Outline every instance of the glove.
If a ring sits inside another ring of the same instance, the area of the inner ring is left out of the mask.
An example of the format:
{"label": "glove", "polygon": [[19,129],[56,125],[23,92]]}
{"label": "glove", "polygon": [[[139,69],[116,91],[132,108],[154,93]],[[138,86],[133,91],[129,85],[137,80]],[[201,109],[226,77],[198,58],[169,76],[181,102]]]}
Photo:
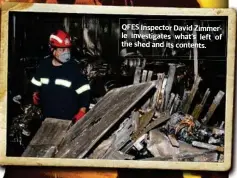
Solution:
{"label": "glove", "polygon": [[39,100],[40,100],[39,96],[39,92],[34,92],[33,95],[33,102],[35,105],[39,105]]}
{"label": "glove", "polygon": [[75,123],[82,118],[85,114],[85,112],[81,110],[74,116],[73,121]]}

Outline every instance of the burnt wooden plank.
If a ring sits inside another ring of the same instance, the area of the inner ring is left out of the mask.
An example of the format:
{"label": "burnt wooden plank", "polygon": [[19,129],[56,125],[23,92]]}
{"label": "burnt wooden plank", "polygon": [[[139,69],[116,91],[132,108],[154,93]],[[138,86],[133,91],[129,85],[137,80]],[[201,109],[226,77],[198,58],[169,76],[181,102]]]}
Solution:
{"label": "burnt wooden plank", "polygon": [[[150,82],[152,80],[153,72],[153,71],[146,71],[146,74],[148,72],[146,82]],[[143,110],[146,110],[149,106],[152,98],[153,97],[149,98],[148,99],[144,105],[142,107]]]}
{"label": "burnt wooden plank", "polygon": [[175,135],[168,135],[168,137],[172,146],[175,147],[179,147],[179,143],[175,137]]}
{"label": "burnt wooden plank", "polygon": [[202,100],[201,103],[196,105],[191,115],[192,115],[194,120],[200,119],[199,118],[199,117],[202,112],[208,98],[210,94],[210,90],[209,87],[206,91]]}
{"label": "burnt wooden plank", "polygon": [[150,83],[145,83],[123,87],[112,90],[106,94],[104,98],[103,98],[80,120],[69,130],[59,148],[57,153],[54,157],[69,158],[83,158],[102,137],[137,103],[146,94],[153,88],[155,87],[155,82],[148,82]]}
{"label": "burnt wooden plank", "polygon": [[171,64],[170,63],[169,68],[167,83],[165,89],[165,94],[164,92],[165,98],[165,103],[164,108],[166,109],[168,105],[171,91],[172,89],[174,79],[176,71],[176,66],[175,64]]}
{"label": "burnt wooden plank", "polygon": [[142,132],[142,134],[149,132],[151,130],[161,124],[169,120],[170,119],[170,115],[168,113],[164,112],[165,113],[160,113],[160,116],[149,124],[147,126]]}
{"label": "burnt wooden plank", "polygon": [[161,98],[159,98],[161,102],[160,101],[159,111],[162,112],[164,111],[165,105],[165,90],[167,83],[167,78],[165,77],[163,81],[162,86],[160,97]]}
{"label": "burnt wooden plank", "polygon": [[212,106],[210,106],[208,111],[203,119],[201,119],[202,123],[205,125],[208,123],[216,109],[219,105],[221,101],[225,94],[223,91],[219,91],[215,97],[211,105]]}
{"label": "burnt wooden plank", "polygon": [[132,117],[131,118],[134,122],[134,132],[136,132],[138,130],[139,126],[139,119],[140,113],[137,111],[133,111],[132,113]]}
{"label": "burnt wooden plank", "polygon": [[157,80],[156,87],[156,91],[152,99],[151,98],[151,102],[150,104],[152,109],[154,108],[158,108],[159,104],[160,94],[161,94],[162,86],[165,75],[164,73],[161,73],[157,74]]}
{"label": "burnt wooden plank", "polygon": [[103,141],[102,142],[93,152],[88,158],[93,159],[100,159],[104,158],[105,155],[110,151],[114,141],[115,141],[115,135],[112,135],[110,138]]}
{"label": "burnt wooden plank", "polygon": [[177,95],[175,96],[173,104],[170,110],[169,109],[170,115],[171,115],[177,111],[177,107],[178,108],[180,103],[179,94],[175,94]]}
{"label": "burnt wooden plank", "polygon": [[131,138],[132,139],[131,142],[126,145],[121,151],[125,153],[126,153],[131,149],[133,145],[136,141],[139,138],[143,135],[147,133],[154,128],[163,123],[169,120],[170,119],[170,115],[167,113],[161,113],[159,117],[157,117],[159,118],[153,121],[144,128],[144,129],[138,131],[140,132],[136,132],[136,135],[133,134]]}
{"label": "burnt wooden plank", "polygon": [[133,122],[130,117],[129,117],[122,122],[117,130],[107,139],[103,141],[99,145],[96,149],[94,149],[92,154],[88,157],[90,158],[97,159],[107,159],[122,147],[130,140],[130,136],[134,129]]}
{"label": "burnt wooden plank", "polygon": [[54,153],[55,152],[57,147],[62,140],[71,124],[71,121],[58,119],[52,118],[46,118],[43,122],[41,126],[31,141],[29,145],[22,155],[24,157],[51,157]]}
{"label": "burnt wooden plank", "polygon": [[[135,125],[133,126],[135,126],[134,130],[136,131],[138,128],[139,123],[139,119],[140,113],[136,110],[135,109],[132,113],[132,118],[130,118],[134,121]],[[141,69],[140,67],[136,67],[136,70],[135,71],[133,84],[137,84],[140,83],[141,73]]]}
{"label": "burnt wooden plank", "polygon": [[134,78],[134,79],[133,83],[136,84],[140,83],[141,72],[141,68],[139,67],[137,67],[135,71]]}
{"label": "burnt wooden plank", "polygon": [[147,78],[147,82],[151,81],[152,80],[153,72],[154,71],[149,71],[148,74]]}
{"label": "burnt wooden plank", "polygon": [[143,70],[142,77],[142,81],[141,82],[143,83],[147,81],[147,77],[148,71],[147,70]]}
{"label": "burnt wooden plank", "polygon": [[149,123],[152,119],[155,113],[155,110],[153,109],[147,112],[139,118],[139,122],[137,131],[134,132],[132,136],[132,138],[136,138],[139,134],[140,135],[141,130],[143,130]]}
{"label": "burnt wooden plank", "polygon": [[191,91],[184,90],[184,93],[182,98],[181,103],[178,108],[178,111],[182,111],[182,109],[186,104],[188,100],[189,96],[191,92]]}
{"label": "burnt wooden plank", "polygon": [[144,129],[142,128],[146,127],[153,117],[155,113],[155,109],[151,109],[151,110],[147,112],[143,115],[141,117],[139,120],[140,121],[139,124],[139,129]]}
{"label": "burnt wooden plank", "polygon": [[47,158],[51,158],[54,153],[55,155],[56,150],[56,146],[48,145],[29,145],[26,149],[22,156],[23,157],[38,157]]}
{"label": "burnt wooden plank", "polygon": [[182,111],[184,112],[182,113],[188,113],[194,98],[198,89],[199,85],[202,80],[203,79],[199,76],[197,76],[196,80],[195,80],[191,90],[191,92],[187,100],[187,101],[183,107]]}
{"label": "burnt wooden plank", "polygon": [[175,98],[175,94],[173,93],[171,93],[170,99],[167,106],[166,110],[170,111]]}
{"label": "burnt wooden plank", "polygon": [[134,141],[138,139],[138,138],[151,130],[161,124],[169,120],[170,119],[170,115],[168,113],[164,112],[165,113],[161,113],[158,118],[147,125],[146,127],[132,135],[132,140],[134,140]]}

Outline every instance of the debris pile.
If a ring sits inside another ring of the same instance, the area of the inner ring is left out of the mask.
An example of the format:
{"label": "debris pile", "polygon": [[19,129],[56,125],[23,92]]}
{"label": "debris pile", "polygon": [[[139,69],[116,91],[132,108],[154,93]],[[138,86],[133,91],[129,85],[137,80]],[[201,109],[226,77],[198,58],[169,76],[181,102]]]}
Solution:
{"label": "debris pile", "polygon": [[[113,89],[107,92],[105,96],[99,100],[81,120],[69,128],[70,124],[60,120],[60,118],[46,118],[44,122],[24,153],[23,156],[30,157],[46,157],[69,158],[103,159],[124,160],[189,161],[202,162],[222,162],[224,151],[224,122],[219,126],[215,126],[211,127],[207,125],[213,114],[220,103],[224,96],[224,91],[219,91],[207,111],[204,107],[211,92],[208,87],[202,98],[201,102],[196,105],[191,113],[194,98],[198,90],[199,85],[202,80],[200,76],[196,76],[192,87],[190,91],[185,91],[182,97],[172,91],[173,83],[174,83],[177,66],[176,64],[170,64],[168,74],[162,73],[158,73],[155,80],[152,79],[153,71],[142,70],[141,68],[137,67],[135,72],[133,85]],[[57,128],[57,140],[52,145],[49,138],[55,138],[55,133],[49,128]],[[63,124],[64,132],[58,132]],[[43,133],[49,133],[46,137]],[[50,127],[46,124],[50,122]]]}
{"label": "debris pile", "polygon": [[[224,96],[224,92],[219,91],[214,99],[212,104],[204,117],[200,118],[204,106],[211,92],[209,88],[206,91],[200,104],[196,105],[192,113],[188,114],[190,110],[193,100],[198,89],[199,83],[203,80],[198,75],[191,90],[192,91],[185,91],[182,100],[179,95],[171,92],[175,74],[176,65],[170,64],[168,76],[164,74],[157,74],[157,80],[154,81],[156,90],[153,95],[138,108],[135,108],[127,118],[122,122],[117,130],[108,138],[103,141],[89,154],[88,158],[97,159],[119,159],[123,160],[127,159],[134,160],[160,160],[201,161],[208,161],[212,162],[221,161],[220,158],[224,151],[224,122],[218,127],[212,127],[206,126],[208,122]],[[135,74],[134,81],[134,85],[138,84],[138,83],[150,82],[152,73],[152,71],[144,71],[142,72],[140,68],[137,68]],[[142,73],[141,82],[140,81],[140,76]]]}
{"label": "debris pile", "polygon": [[42,114],[40,109],[32,104],[22,105],[21,100],[22,99],[20,95],[18,95],[13,98],[13,101],[19,105],[21,110],[21,114],[20,114],[15,117],[13,117],[10,123],[9,133],[9,143],[15,145],[15,146],[18,145],[18,150],[20,146],[23,149],[25,149],[27,145],[27,141],[31,136],[32,134],[31,129],[32,131],[32,127],[34,127],[35,121],[42,117]]}

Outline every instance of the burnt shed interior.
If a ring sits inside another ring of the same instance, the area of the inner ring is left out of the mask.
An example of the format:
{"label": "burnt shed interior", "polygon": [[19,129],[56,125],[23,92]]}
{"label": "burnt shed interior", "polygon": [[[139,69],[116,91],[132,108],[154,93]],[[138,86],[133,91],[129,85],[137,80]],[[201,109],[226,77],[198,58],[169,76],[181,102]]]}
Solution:
{"label": "burnt shed interior", "polygon": [[[25,12],[23,13],[16,12],[10,13],[9,26],[8,81],[8,124],[9,126],[13,118],[21,113],[19,106],[13,101],[13,97],[17,95],[21,95],[23,104],[32,104],[31,97],[30,81],[40,61],[50,54],[48,42],[50,34],[58,29],[62,29],[70,33],[72,37],[73,43],[72,53],[73,57],[78,63],[79,68],[89,79],[92,89],[91,103],[96,103],[98,98],[103,97],[108,90],[115,88],[133,84],[134,73],[137,65],[141,63],[145,64],[143,69],[153,71],[152,79],[156,80],[156,73],[168,73],[169,69],[168,63],[172,63],[183,66],[176,71],[176,77],[172,88],[172,92],[179,93],[181,97],[185,88],[191,90],[194,80],[193,50],[187,49],[178,49],[162,51],[164,49],[146,49],[142,48],[134,49],[128,49],[132,52],[139,50],[142,55],[136,55],[124,57],[120,55],[119,47],[120,33],[120,20],[121,16],[111,15],[93,15],[46,13],[33,13]],[[210,41],[206,42],[207,50],[198,49],[198,73],[202,79],[197,94],[191,107],[193,111],[196,103],[200,103],[207,88],[210,88],[211,93],[203,109],[207,111],[218,91],[226,91],[226,38],[217,42]],[[221,102],[210,121],[209,125],[220,124],[225,118],[225,96]],[[90,48],[83,35],[85,27],[87,29],[94,47]],[[158,17],[163,20],[154,23],[166,24],[173,19],[178,19],[182,17],[165,17]],[[225,22],[223,22],[223,34],[226,35],[225,26]],[[185,23],[193,23],[188,20],[196,19],[189,17]],[[184,76],[181,81],[177,80],[179,76]],[[137,16],[136,20],[144,18],[143,16]],[[156,17],[144,17],[153,19]],[[215,20],[211,16],[210,20]],[[196,21],[201,21],[199,17]],[[126,18],[131,17],[127,14]],[[227,20],[223,16],[223,20]],[[208,17],[203,17],[204,20]]]}

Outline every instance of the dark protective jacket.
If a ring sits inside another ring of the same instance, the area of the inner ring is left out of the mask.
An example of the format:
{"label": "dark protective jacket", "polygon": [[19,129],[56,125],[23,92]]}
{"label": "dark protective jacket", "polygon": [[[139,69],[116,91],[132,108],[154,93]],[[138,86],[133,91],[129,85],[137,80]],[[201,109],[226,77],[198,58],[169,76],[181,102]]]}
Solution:
{"label": "dark protective jacket", "polygon": [[34,91],[38,91],[40,94],[40,105],[41,105],[44,117],[50,117],[69,120],[73,118],[76,113],[78,112],[81,107],[89,108],[90,98],[90,87],[87,80],[80,72],[77,65],[74,61],[70,61],[60,66],[54,66],[51,59],[44,59],[37,70],[35,75],[30,82],[34,85]]}

